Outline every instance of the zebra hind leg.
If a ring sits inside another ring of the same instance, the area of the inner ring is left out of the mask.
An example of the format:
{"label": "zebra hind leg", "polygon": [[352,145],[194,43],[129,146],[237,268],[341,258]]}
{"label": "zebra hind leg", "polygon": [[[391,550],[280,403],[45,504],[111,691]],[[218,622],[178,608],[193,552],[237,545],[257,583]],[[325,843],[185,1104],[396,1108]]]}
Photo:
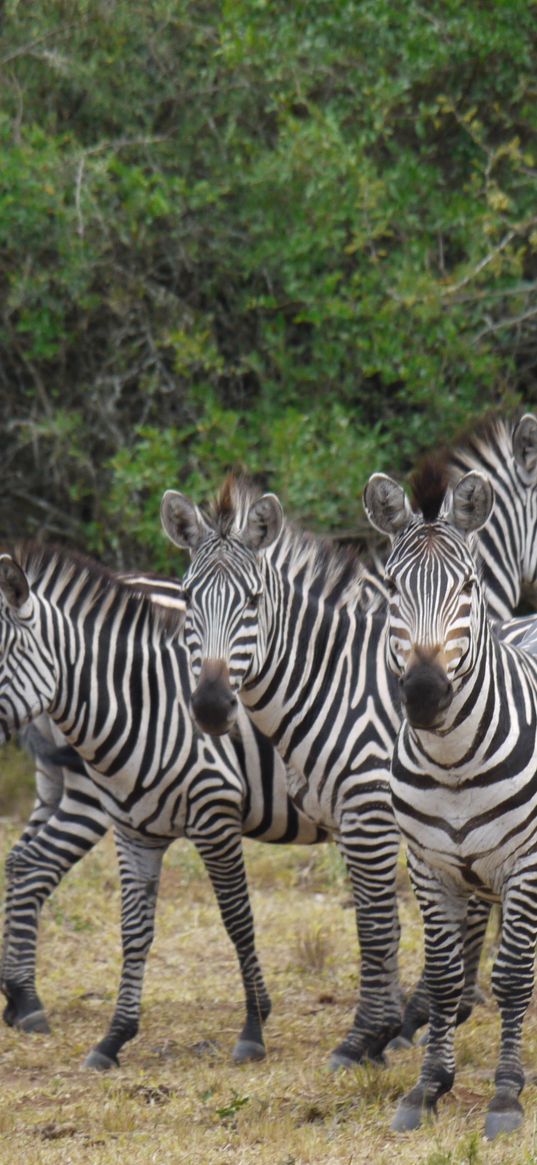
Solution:
{"label": "zebra hind leg", "polygon": [[265,984],[255,948],[254,925],[248,891],[242,848],[242,839],[238,822],[232,822],[232,831],[228,828],[225,835],[220,837],[218,843],[212,843],[205,837],[192,839],[202,857],[215,892],[223,923],[237,953],[245,992],[246,1020],[233,1051],[233,1058],[236,1063],[263,1059],[266,1054],[263,1035],[263,1025],[271,1012],[271,1002]]}
{"label": "zebra hind leg", "polygon": [[[463,941],[465,984],[457,1015],[457,1026],[465,1022],[472,1012],[477,999],[477,977],[481,952],[491,905],[473,896],[469,901]],[[411,1046],[416,1032],[429,1021],[429,997],[423,972],[417,985],[405,1005],[400,1035],[391,1042],[390,1048],[394,1050]],[[426,1036],[423,1042],[427,1042]]]}
{"label": "zebra hind leg", "polygon": [[[380,855],[376,846],[372,846],[367,833],[367,811],[360,815],[358,829],[354,817],[337,840],[350,874],[355,906],[361,959],[360,996],[352,1028],[330,1056],[331,1070],[355,1066],[365,1061],[384,1064],[384,1049],[400,1033],[402,1018],[402,997],[398,972],[398,950],[400,931],[396,893],[396,874],[399,837],[394,830],[392,817],[386,819],[386,828],[382,831],[383,849]],[[372,836],[380,836],[376,819],[371,826]]]}
{"label": "zebra hind leg", "polygon": [[123,959],[120,985],[113,1018],[106,1034],[87,1055],[83,1067],[103,1071],[119,1066],[119,1053],[124,1044],[138,1034],[144,973],[148,955],[153,940],[155,912],[163,857],[168,847],[168,842],[151,846],[123,833],[116,826],[114,833],[120,873],[122,903],[121,916]]}

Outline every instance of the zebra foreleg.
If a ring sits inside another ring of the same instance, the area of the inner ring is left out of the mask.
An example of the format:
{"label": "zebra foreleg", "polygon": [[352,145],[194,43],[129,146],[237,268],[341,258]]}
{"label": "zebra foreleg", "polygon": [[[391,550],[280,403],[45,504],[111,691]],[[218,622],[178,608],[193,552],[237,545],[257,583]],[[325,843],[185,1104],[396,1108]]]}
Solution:
{"label": "zebra foreleg", "polygon": [[205,837],[198,838],[190,835],[203,859],[215,893],[223,922],[229,937],[234,944],[239,962],[245,994],[246,1008],[246,1020],[233,1051],[233,1059],[237,1062],[263,1059],[266,1054],[263,1036],[263,1025],[271,1012],[271,1002],[265,984],[255,948],[254,925],[250,903],[242,847],[242,839],[237,822],[225,837],[220,831],[218,842],[213,843]]}
{"label": "zebra foreleg", "polygon": [[502,1025],[500,1058],[495,1075],[495,1094],[488,1107],[485,1128],[486,1139],[492,1139],[502,1132],[512,1132],[523,1123],[523,1109],[518,1099],[525,1081],[520,1055],[520,1046],[523,1020],[533,991],[535,950],[537,937],[536,886],[532,886],[529,893],[527,883],[521,892],[520,885],[509,887],[503,903],[503,916],[501,940],[492,975],[493,992],[500,1009]]}
{"label": "zebra foreleg", "polygon": [[1,988],[8,1001],[2,1017],[6,1023],[27,1032],[45,1033],[50,1031],[45,1011],[35,988],[36,950],[39,912],[45,899],[49,896],[69,869],[92,848],[108,829],[108,821],[96,802],[88,819],[83,821],[72,804],[68,808],[64,797],[58,809],[31,840],[16,845],[10,853],[7,863],[8,896],[6,908]]}
{"label": "zebra foreleg", "polygon": [[[398,949],[400,933],[396,893],[396,874],[399,837],[394,832],[393,819],[386,820],[386,829],[381,833],[377,816],[368,832],[368,812],[345,824],[338,841],[351,878],[361,956],[359,1001],[352,1028],[331,1055],[330,1068],[351,1067],[366,1060],[384,1064],[383,1051],[401,1029],[401,993],[398,971]],[[377,850],[379,835],[384,843],[382,851]]]}
{"label": "zebra foreleg", "polygon": [[463,931],[466,915],[466,899],[455,893],[448,895],[443,887],[437,885],[431,871],[431,876],[413,880],[424,921],[425,933],[425,979],[430,1001],[429,1039],[418,1083],[400,1102],[391,1127],[395,1132],[408,1131],[419,1127],[424,1116],[435,1113],[438,1099],[452,1088],[455,1072],[453,1037],[465,983],[465,970],[463,958]]}
{"label": "zebra foreleg", "polygon": [[154,919],[163,857],[170,842],[149,845],[123,833],[116,826],[114,833],[120,873],[122,902],[121,916],[123,959],[120,985],[113,1018],[105,1037],[88,1053],[83,1067],[104,1070],[119,1066],[118,1055],[124,1044],[138,1034],[144,973],[147,959],[154,935]]}

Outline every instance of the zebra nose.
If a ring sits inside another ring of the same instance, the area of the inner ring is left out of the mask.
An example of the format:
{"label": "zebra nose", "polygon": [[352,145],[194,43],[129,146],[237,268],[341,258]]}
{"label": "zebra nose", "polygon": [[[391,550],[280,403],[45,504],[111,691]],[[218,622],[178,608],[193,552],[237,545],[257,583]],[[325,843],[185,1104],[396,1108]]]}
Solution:
{"label": "zebra nose", "polygon": [[452,684],[443,670],[433,663],[423,661],[409,668],[400,680],[401,696],[407,718],[414,727],[429,728],[434,727],[442,713],[449,707],[453,696]]}
{"label": "zebra nose", "polygon": [[191,707],[194,718],[201,731],[214,735],[221,735],[229,731],[235,720],[237,709],[237,699],[231,689],[227,666],[224,661],[212,661],[203,665],[199,682],[191,697]]}

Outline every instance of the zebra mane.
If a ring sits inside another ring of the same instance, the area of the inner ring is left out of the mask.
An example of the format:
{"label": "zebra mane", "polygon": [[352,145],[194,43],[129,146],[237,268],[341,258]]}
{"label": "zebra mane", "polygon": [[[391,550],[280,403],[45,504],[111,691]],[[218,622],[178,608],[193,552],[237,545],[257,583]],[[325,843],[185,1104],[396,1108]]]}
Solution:
{"label": "zebra mane", "polygon": [[[364,597],[364,589],[369,583],[374,591],[376,586],[375,578],[369,574],[358,550],[352,546],[338,546],[330,538],[306,532],[298,528],[287,517],[276,543],[265,552],[270,561],[281,568],[301,574],[305,586],[314,593],[320,594],[329,590],[332,603],[363,602],[370,609],[377,599],[376,595]],[[245,475],[230,474],[226,479],[216,499],[202,510],[212,530],[223,538],[235,534],[240,537],[249,509],[261,496],[264,491]]]}
{"label": "zebra mane", "polygon": [[213,530],[222,538],[226,538],[233,534],[239,534],[245,524],[247,514],[250,507],[261,495],[263,491],[247,475],[230,473],[225,479],[216,497],[201,507],[204,516]]}
{"label": "zebra mane", "polygon": [[425,522],[433,522],[438,518],[441,507],[450,485],[450,480],[446,454],[425,457],[411,476],[410,480],[411,490],[411,502],[413,510],[422,512]]}
{"label": "zebra mane", "polygon": [[110,568],[82,553],[54,544],[25,541],[13,545],[0,547],[0,553],[9,553],[24,571],[32,588],[38,587],[47,575],[54,578],[51,586],[65,585],[77,579],[80,589],[88,585],[93,587],[87,601],[92,607],[113,590],[126,605],[132,604],[141,605],[156,628],[168,634],[177,632],[181,624],[176,611],[161,605],[117,576]]}
{"label": "zebra mane", "polygon": [[522,415],[523,409],[518,409],[507,415],[501,415],[496,411],[490,411],[478,424],[459,432],[450,447],[446,447],[444,454],[449,464],[450,471],[459,473],[471,469],[482,469],[494,472],[512,458],[513,450],[512,435],[514,426]]}

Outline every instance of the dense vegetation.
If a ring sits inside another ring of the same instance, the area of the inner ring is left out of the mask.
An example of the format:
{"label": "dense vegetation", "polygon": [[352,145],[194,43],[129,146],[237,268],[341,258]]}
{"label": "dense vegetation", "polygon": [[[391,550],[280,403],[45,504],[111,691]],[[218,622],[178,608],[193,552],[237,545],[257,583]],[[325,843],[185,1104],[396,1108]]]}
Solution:
{"label": "dense vegetation", "polygon": [[41,533],[86,546],[114,563],[171,564],[156,521],[161,488],[177,484],[201,498],[237,463],[259,473],[304,523],[341,532],[356,527],[358,498],[367,474],[376,467],[407,471],[417,452],[451,436],[489,408],[537,401],[536,21],[532,0],[446,0],[429,8],[413,0],[312,0],[307,4],[260,0],[44,0],[36,4],[5,0],[0,61],[4,83],[0,123],[0,343],[1,455],[4,468],[4,535]]}

